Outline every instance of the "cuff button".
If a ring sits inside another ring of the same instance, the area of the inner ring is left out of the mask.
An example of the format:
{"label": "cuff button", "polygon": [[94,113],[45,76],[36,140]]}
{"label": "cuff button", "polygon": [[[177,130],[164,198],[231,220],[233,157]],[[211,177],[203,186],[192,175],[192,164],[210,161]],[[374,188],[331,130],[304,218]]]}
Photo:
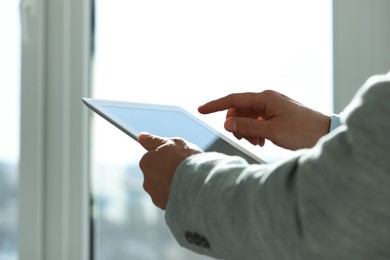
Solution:
{"label": "cuff button", "polygon": [[187,241],[189,244],[193,244],[194,242],[194,238],[191,232],[187,231],[185,233],[185,237]]}

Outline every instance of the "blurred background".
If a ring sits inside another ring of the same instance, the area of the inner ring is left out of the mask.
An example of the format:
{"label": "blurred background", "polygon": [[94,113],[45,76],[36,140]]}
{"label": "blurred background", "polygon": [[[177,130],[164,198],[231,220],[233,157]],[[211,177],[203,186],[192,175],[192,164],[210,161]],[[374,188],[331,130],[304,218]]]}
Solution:
{"label": "blurred background", "polygon": [[[235,92],[257,92],[267,89],[273,89],[325,114],[339,113],[369,75],[388,72],[390,65],[389,1],[384,0],[362,1],[301,0],[185,1],[81,0],[58,1],[40,0],[10,0],[0,2],[0,97],[0,256],[0,260],[31,259],[92,259],[187,260],[210,259],[179,247],[164,223],[164,212],[155,207],[142,187],[143,177],[137,163],[144,152],[137,143],[107,122],[89,112],[81,103],[81,97],[86,96],[105,99],[179,105],[223,133],[224,112],[206,116],[197,114],[197,107],[210,100]],[[268,142],[263,148],[253,147],[244,141],[239,141],[232,139],[271,163],[288,156],[290,152],[276,147]]]}

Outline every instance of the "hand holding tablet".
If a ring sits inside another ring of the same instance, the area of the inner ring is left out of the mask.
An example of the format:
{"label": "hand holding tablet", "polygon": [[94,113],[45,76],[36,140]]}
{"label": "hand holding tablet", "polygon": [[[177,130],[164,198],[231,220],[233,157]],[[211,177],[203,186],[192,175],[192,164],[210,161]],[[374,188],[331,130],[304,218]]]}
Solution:
{"label": "hand holding tablet", "polygon": [[164,137],[179,137],[195,144],[205,152],[214,151],[230,155],[236,155],[244,158],[250,163],[263,163],[265,162],[249,151],[235,143],[181,107],[175,106],[127,102],[103,100],[88,98],[83,98],[82,101],[92,110],[127,134],[135,140],[141,132],[145,132]]}

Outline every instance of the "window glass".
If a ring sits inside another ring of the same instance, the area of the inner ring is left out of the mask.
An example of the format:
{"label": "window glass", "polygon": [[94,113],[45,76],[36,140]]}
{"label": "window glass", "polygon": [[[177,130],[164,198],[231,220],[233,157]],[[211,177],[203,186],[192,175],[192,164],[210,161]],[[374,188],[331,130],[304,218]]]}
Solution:
{"label": "window glass", "polygon": [[18,202],[17,198],[18,190],[19,137],[19,111],[20,99],[19,94],[20,90],[19,86],[20,56],[20,39],[19,16],[18,12],[19,8],[19,1],[14,0],[12,1],[2,1],[0,5],[0,31],[1,35],[0,50],[0,91],[1,95],[0,110],[0,117],[2,121],[0,131],[0,260],[4,260],[17,259],[17,232],[18,210]]}
{"label": "window glass", "polygon": [[[268,89],[279,91],[308,106],[329,114],[332,108],[332,11],[331,1],[291,0],[245,0],[241,1],[211,0],[188,1],[172,0],[163,1],[151,0],[144,1],[122,0],[96,0],[96,38],[93,77],[93,96],[97,98],[128,101],[180,105],[222,132],[225,113],[204,116],[197,113],[197,107],[207,101],[234,92],[256,92]],[[95,117],[92,124],[92,186],[94,205],[94,259],[207,259],[179,247],[164,223],[164,213],[155,207],[142,187],[143,178],[137,163],[144,152],[137,143],[101,118]],[[267,142],[265,148],[253,147],[242,140],[241,144],[270,163],[290,153]]]}

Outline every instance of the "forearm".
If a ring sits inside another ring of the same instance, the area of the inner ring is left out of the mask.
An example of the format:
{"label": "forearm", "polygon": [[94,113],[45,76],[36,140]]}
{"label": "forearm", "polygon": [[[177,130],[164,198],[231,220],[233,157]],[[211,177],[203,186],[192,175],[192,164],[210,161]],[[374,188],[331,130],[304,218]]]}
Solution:
{"label": "forearm", "polygon": [[[284,237],[291,241],[299,242],[299,235],[294,216],[295,196],[291,196],[283,190],[289,174],[295,167],[298,155],[281,165],[253,165],[249,166],[242,159],[235,157],[229,157],[219,154],[199,154],[189,158],[179,167],[174,178],[166,214],[166,222],[179,243],[183,246],[199,253],[222,259],[251,259],[255,256],[259,259],[286,259],[294,254],[298,255],[297,247],[290,245],[288,250],[281,245],[283,239],[277,239]],[[186,232],[207,240],[208,248],[202,243],[189,242],[186,237]],[[276,173],[272,179],[266,180],[270,172]],[[269,239],[272,235],[275,239]]]}
{"label": "forearm", "polygon": [[[296,259],[369,259],[372,250],[382,251],[390,255],[387,244],[383,242],[390,231],[389,227],[373,219],[385,219],[390,217],[390,211],[386,208],[388,203],[377,189],[383,192],[387,184],[380,181],[382,172],[380,167],[366,176],[365,162],[351,153],[351,146],[344,129],[340,128],[331,135],[321,140],[318,146],[309,151],[301,151],[290,159],[273,165],[259,165],[247,166],[241,161],[230,157],[210,158],[209,153],[192,156],[179,167],[173,182],[166,214],[167,223],[178,242],[183,246],[199,253],[222,259],[265,259],[269,260]],[[206,239],[208,247],[203,247],[203,243],[187,240],[186,233]]]}

